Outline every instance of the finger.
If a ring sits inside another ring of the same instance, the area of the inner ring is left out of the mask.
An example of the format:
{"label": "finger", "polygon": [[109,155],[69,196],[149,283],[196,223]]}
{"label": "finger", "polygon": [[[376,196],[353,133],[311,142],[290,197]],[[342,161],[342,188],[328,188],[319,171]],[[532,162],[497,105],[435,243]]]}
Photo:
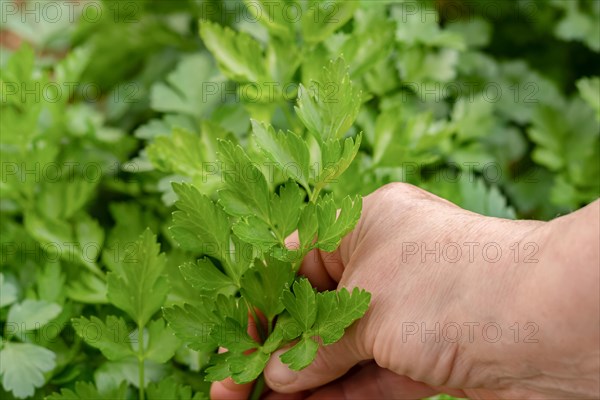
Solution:
{"label": "finger", "polygon": [[307,393],[305,392],[289,393],[280,393],[272,391],[271,391],[264,395],[263,399],[266,400],[303,400],[307,398]]}
{"label": "finger", "polygon": [[[336,281],[332,279],[327,268],[325,266],[319,250],[312,250],[307,254],[303,260],[299,270],[299,274],[307,277],[314,287],[321,291],[334,289],[337,286]],[[291,249],[295,249],[299,247],[299,240],[297,230],[286,239],[286,246]]]}
{"label": "finger", "polygon": [[342,340],[327,346],[321,346],[314,361],[307,367],[300,371],[290,370],[287,365],[282,363],[279,357],[285,350],[279,350],[273,354],[265,370],[265,377],[267,385],[275,391],[283,393],[292,393],[321,386],[334,380],[345,374],[349,369],[359,362],[370,358],[359,340],[357,340],[356,326],[349,328]]}
{"label": "finger", "polygon": [[247,399],[252,389],[253,383],[243,384],[237,384],[230,378],[226,378],[225,380],[212,383],[210,391],[210,398],[216,400],[243,400]]}
{"label": "finger", "polygon": [[412,380],[405,376],[398,375],[388,370],[379,367],[372,362],[353,374],[351,374],[318,390],[307,399],[311,400],[340,399],[352,400],[373,399],[397,399],[416,400],[434,395],[439,392],[423,383]]}
{"label": "finger", "polygon": [[[339,250],[342,246],[332,252],[326,252],[319,249],[314,249],[308,252],[302,261],[301,266],[299,270],[299,274],[307,277],[316,288],[320,290],[328,290],[335,289],[342,275],[344,268],[344,264]],[[299,240],[297,230],[286,239],[287,248],[294,249],[299,247]]]}
{"label": "finger", "polygon": [[314,249],[307,254],[303,260],[299,270],[299,274],[308,278],[312,285],[320,291],[329,290],[333,290],[337,287],[337,283],[341,277],[343,270],[343,265],[340,260],[338,251],[329,254],[318,249]]}
{"label": "finger", "polygon": [[[442,387],[434,387],[437,391],[457,398],[465,398],[469,397],[470,398],[463,390],[450,388]],[[489,397],[485,397],[488,398],[489,400]]]}

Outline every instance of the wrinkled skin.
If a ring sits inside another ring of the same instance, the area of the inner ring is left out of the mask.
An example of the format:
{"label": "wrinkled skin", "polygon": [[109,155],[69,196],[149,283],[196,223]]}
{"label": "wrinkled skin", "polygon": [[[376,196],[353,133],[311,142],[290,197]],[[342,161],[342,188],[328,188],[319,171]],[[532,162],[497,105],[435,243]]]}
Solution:
{"label": "wrinkled skin", "polygon": [[[268,388],[264,395],[267,399],[334,398],[358,399],[375,398],[419,399],[441,392],[474,399],[571,398],[596,398],[600,396],[600,258],[599,254],[600,226],[599,201],[571,214],[549,222],[504,220],[475,214],[408,184],[389,184],[365,198],[362,217],[353,232],[348,235],[334,254],[313,251],[304,260],[301,271],[320,290],[359,286],[373,293],[368,313],[350,328],[340,342],[320,348],[316,361],[301,372],[292,372],[277,358],[284,350],[276,351],[265,371]],[[236,385],[227,380],[213,384],[210,397],[217,399],[244,399],[253,385]]]}

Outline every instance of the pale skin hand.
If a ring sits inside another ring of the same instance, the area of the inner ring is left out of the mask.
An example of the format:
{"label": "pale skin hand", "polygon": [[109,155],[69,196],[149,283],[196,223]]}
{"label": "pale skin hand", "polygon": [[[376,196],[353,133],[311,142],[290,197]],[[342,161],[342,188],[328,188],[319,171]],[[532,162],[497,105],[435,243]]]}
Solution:
{"label": "pale skin hand", "polygon": [[[600,201],[551,222],[502,220],[474,214],[422,190],[406,184],[391,184],[364,198],[363,214],[355,230],[344,239],[338,251],[332,254],[313,252],[304,260],[301,272],[320,290],[344,287],[362,287],[373,293],[368,313],[350,328],[340,342],[321,348],[314,363],[300,372],[290,371],[274,354],[265,371],[267,384],[273,391],[266,394],[266,398],[341,398],[354,399],[377,398],[419,399],[441,392],[474,399],[571,398],[599,398],[600,391]],[[213,384],[211,398],[243,399],[247,397],[252,386],[225,381]]]}

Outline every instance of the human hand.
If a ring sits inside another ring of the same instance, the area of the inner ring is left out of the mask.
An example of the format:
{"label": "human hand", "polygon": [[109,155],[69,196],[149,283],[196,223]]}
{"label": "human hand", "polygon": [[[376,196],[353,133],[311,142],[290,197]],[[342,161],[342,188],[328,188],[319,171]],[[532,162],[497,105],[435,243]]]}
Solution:
{"label": "human hand", "polygon": [[[552,234],[558,230],[565,233],[579,222],[570,216],[548,223],[533,221],[512,221],[486,217],[469,212],[418,188],[404,184],[391,184],[364,198],[363,214],[355,230],[346,237],[337,251],[331,254],[315,251],[305,258],[301,270],[319,290],[359,287],[372,292],[372,300],[368,313],[350,328],[339,342],[320,348],[316,360],[303,371],[292,371],[277,359],[282,350],[274,354],[265,371],[266,383],[274,392],[267,394],[267,398],[422,398],[442,392],[461,397],[480,398],[539,398],[587,396],[598,392],[598,382],[591,378],[599,369],[596,353],[584,349],[597,346],[597,319],[582,321],[572,308],[584,306],[594,312],[593,296],[572,297],[570,305],[561,304],[554,294],[556,282],[564,272],[555,254],[559,248]],[[251,387],[218,382],[210,393],[215,398],[246,398]],[[567,293],[581,291],[598,295],[600,290],[585,273],[582,282],[560,286]],[[574,357],[582,362],[577,365],[561,365],[562,357]],[[583,212],[599,214],[597,203]],[[598,249],[583,260],[598,260]]]}

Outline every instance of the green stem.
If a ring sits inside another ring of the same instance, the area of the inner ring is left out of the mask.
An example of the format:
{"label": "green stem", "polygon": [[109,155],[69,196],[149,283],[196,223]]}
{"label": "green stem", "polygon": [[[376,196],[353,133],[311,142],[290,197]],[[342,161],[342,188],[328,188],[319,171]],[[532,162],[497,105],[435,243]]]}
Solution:
{"label": "green stem", "polygon": [[312,250],[313,246],[308,246],[307,248],[303,247],[299,248],[300,253],[296,254],[295,259],[292,263],[292,267],[293,271],[297,274],[302,264],[302,262],[306,255],[310,250]]}
{"label": "green stem", "polygon": [[319,184],[317,184],[314,188],[312,192],[309,196],[309,201],[313,203],[316,203],[316,201],[318,198],[318,196],[322,188],[323,187]]}
{"label": "green stem", "polygon": [[255,382],[252,392],[250,396],[250,400],[260,400],[263,390],[265,385],[264,374],[261,373]]}
{"label": "green stem", "polygon": [[266,336],[260,320],[257,315],[255,311],[253,306],[250,304],[246,298],[244,298],[244,299],[253,319],[255,323],[261,342],[263,342],[266,340]]}
{"label": "green stem", "polygon": [[144,393],[145,388],[144,365],[144,349],[143,332],[143,328],[138,322],[138,361],[139,383],[139,400],[144,400],[145,396],[145,391]]}

